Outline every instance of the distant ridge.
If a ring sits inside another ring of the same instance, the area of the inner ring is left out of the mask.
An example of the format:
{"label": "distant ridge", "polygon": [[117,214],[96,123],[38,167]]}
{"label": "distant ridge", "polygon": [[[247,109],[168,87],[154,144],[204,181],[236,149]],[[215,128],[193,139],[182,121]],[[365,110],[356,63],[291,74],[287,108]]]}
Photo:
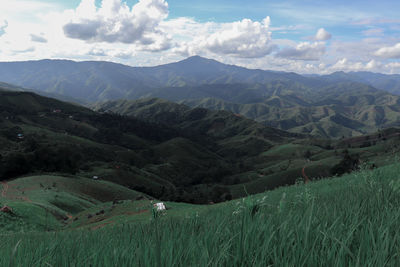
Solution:
{"label": "distant ridge", "polygon": [[132,67],[115,63],[100,61],[88,61],[78,62],[67,60],[48,60],[13,62],[0,62],[0,81],[36,90],[42,92],[55,93],[91,102],[114,99],[125,98],[135,99],[150,93],[155,89],[166,87],[173,87],[194,86],[206,84],[225,84],[244,83],[248,84],[265,83],[275,80],[291,81],[295,79],[308,80],[298,74],[248,69],[232,65],[227,65],[211,59],[194,56],[178,62],[152,67]]}
{"label": "distant ridge", "polygon": [[329,75],[320,76],[316,75],[304,76],[294,73],[259,70],[224,64],[213,59],[209,59],[198,56],[193,56],[181,61],[153,67],[132,67],[111,62],[95,61],[46,60],[19,62],[0,62],[0,81],[16,85],[9,88],[28,88],[42,95],[53,97],[63,100],[83,104],[122,99],[161,98],[190,105],[192,107],[203,107],[215,110],[227,110],[256,120],[266,125],[297,133],[311,134],[315,136],[340,138],[360,135],[383,128],[400,125],[400,111],[398,107],[400,90],[400,75],[389,75],[364,72],[336,72]]}

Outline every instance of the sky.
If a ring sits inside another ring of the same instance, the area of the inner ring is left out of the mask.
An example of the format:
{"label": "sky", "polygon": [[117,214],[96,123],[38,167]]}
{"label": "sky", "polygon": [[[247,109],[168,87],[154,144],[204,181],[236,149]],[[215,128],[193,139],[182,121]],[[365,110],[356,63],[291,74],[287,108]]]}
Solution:
{"label": "sky", "polygon": [[0,61],[19,61],[45,59],[100,60],[116,62],[133,66],[153,66],[177,61],[196,55],[214,59],[224,63],[238,65],[242,67],[294,72],[306,74],[325,74],[337,71],[369,71],[400,75],[400,0],[330,0],[177,0],[1,0],[0,17]]}

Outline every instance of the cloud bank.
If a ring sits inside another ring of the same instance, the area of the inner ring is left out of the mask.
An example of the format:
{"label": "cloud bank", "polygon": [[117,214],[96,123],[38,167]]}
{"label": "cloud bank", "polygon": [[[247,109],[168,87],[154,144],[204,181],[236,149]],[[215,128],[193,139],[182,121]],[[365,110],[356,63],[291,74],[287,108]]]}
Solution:
{"label": "cloud bank", "polygon": [[[268,69],[304,73],[327,73],[340,70],[346,71],[367,70],[377,72],[400,73],[400,36],[393,33],[399,30],[398,21],[378,18],[368,21],[361,21],[362,16],[356,21],[351,17],[346,25],[320,20],[310,23],[300,20],[287,23],[276,17],[276,13],[261,14],[262,19],[229,17],[225,22],[218,22],[212,19],[200,21],[193,17],[169,17],[172,12],[166,0],[79,0],[79,5],[72,9],[65,8],[65,1],[23,0],[12,0],[0,8],[0,44],[2,61],[28,60],[48,58],[58,58],[78,60],[103,60],[138,66],[151,66],[178,61],[188,56],[197,55],[215,59],[222,62],[252,68]],[[267,15],[272,15],[273,24]]]}
{"label": "cloud bank", "polygon": [[276,48],[271,42],[271,31],[269,30],[270,18],[267,17],[260,22],[247,19],[230,23],[226,23],[219,25],[212,31],[207,34],[195,37],[192,41],[181,44],[176,51],[180,52],[183,55],[195,55],[200,53],[203,51],[207,51],[215,54],[226,55],[242,58],[258,58],[269,54]]}
{"label": "cloud bank", "polygon": [[70,38],[82,40],[91,43],[98,42],[136,44],[145,46],[147,50],[154,50],[158,51],[168,49],[169,47],[169,42],[167,34],[159,27],[160,22],[168,17],[168,5],[166,1],[162,0],[141,0],[130,9],[125,3],[120,0],[103,0],[99,9],[95,5],[95,0],[83,0],[74,12],[72,20],[63,26],[63,30],[65,35]]}
{"label": "cloud bank", "polygon": [[325,53],[326,50],[324,42],[316,42],[312,43],[308,42],[301,42],[303,43],[299,43],[296,47],[291,47],[285,48],[280,51],[276,54],[277,57],[295,60],[316,61],[320,59]]}
{"label": "cloud bank", "polygon": [[376,56],[389,59],[400,59],[400,43],[397,43],[396,45],[388,47],[383,47],[376,51],[375,54]]}

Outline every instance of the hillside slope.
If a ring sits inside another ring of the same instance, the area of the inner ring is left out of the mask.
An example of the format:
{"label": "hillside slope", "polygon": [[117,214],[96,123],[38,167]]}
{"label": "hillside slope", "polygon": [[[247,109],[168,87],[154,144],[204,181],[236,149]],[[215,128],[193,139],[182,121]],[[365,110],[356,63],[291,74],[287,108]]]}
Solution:
{"label": "hillside slope", "polygon": [[[151,266],[159,265],[161,261],[167,265],[203,266],[212,263],[219,266],[249,265],[258,266],[276,265],[281,266],[295,266],[300,262],[307,266],[385,265],[398,266],[399,237],[397,230],[399,226],[399,162],[395,164],[374,170],[365,170],[339,178],[328,179],[305,185],[301,183],[241,199],[213,205],[196,205],[168,202],[166,211],[159,213],[151,211],[152,203],[148,200],[128,200],[112,203],[100,203],[77,213],[62,226],[58,225],[57,231],[48,231],[45,226],[55,222],[52,217],[46,218],[46,213],[29,203],[11,203],[16,210],[15,214],[0,213],[1,221],[15,226],[14,232],[2,232],[3,248],[0,252],[0,265],[27,266],[31,264],[61,266],[67,263],[76,266],[109,266],[113,265],[126,266],[130,265]],[[33,232],[27,227],[30,217],[22,212],[37,212],[36,216],[42,218],[43,228],[38,228]]]}
{"label": "hillside slope", "polygon": [[[377,131],[378,129],[392,127],[400,125],[400,115],[398,107],[400,100],[399,96],[392,95],[380,90],[358,83],[341,83],[306,92],[299,93],[297,90],[283,89],[264,98],[258,97],[259,101],[255,102],[240,102],[234,99],[216,97],[181,100],[180,102],[193,107],[201,107],[216,110],[227,110],[255,120],[269,126],[292,132],[303,133],[325,138],[335,138],[356,136]],[[253,94],[261,95],[267,91],[253,89]]]}
{"label": "hillside slope", "polygon": [[248,171],[253,171],[262,167],[256,166],[261,153],[278,144],[289,142],[302,136],[263,126],[251,120],[239,117],[229,112],[184,108],[185,112],[177,114],[180,120],[176,123],[124,116],[113,114],[95,112],[86,108],[26,92],[16,92],[2,91],[0,95],[0,156],[0,175],[2,180],[33,173],[56,173],[77,175],[90,178],[96,176],[160,198],[181,201],[216,202],[232,197],[228,184],[241,183],[235,177],[242,174],[246,176]]}
{"label": "hillside slope", "polygon": [[[160,123],[180,128],[196,129],[198,131],[211,127],[212,131],[207,131],[207,135],[217,138],[217,144],[230,146],[229,150],[219,150],[225,157],[234,156],[244,156],[238,166],[258,166],[254,168],[247,168],[247,172],[233,175],[227,179],[223,179],[219,182],[229,187],[231,193],[235,197],[244,195],[243,184],[249,193],[256,193],[263,189],[270,189],[281,184],[293,184],[298,177],[304,177],[303,169],[307,168],[307,175],[314,178],[330,176],[332,174],[342,174],[352,169],[355,165],[367,162],[371,165],[381,166],[387,164],[394,153],[400,149],[399,128],[391,128],[374,133],[357,137],[333,140],[329,139],[317,139],[311,136],[303,135],[292,136],[297,138],[285,141],[278,138],[280,136],[288,136],[288,133],[266,128],[247,119],[244,129],[233,123],[236,119],[242,123],[241,116],[237,114],[233,116],[230,112],[210,111],[202,109],[191,109],[186,106],[159,99],[142,99],[134,101],[112,101],[96,105],[98,110],[133,116]],[[278,141],[270,147],[264,147],[258,138],[267,138]],[[201,115],[202,120],[195,120],[187,119],[196,112],[197,116]],[[260,150],[265,151],[250,160],[245,157],[256,155]],[[214,115],[223,113],[226,117],[222,120]],[[248,135],[257,137],[256,142],[250,140]],[[230,138],[230,133],[236,133]],[[278,135],[276,140],[273,133]],[[222,136],[226,139],[220,140]]]}
{"label": "hillside slope", "polygon": [[396,93],[398,80],[398,76],[358,72],[354,73],[335,73],[323,76],[302,76],[298,74],[250,69],[224,64],[211,59],[194,56],[178,62],[152,67],[133,67],[107,62],[76,62],[64,60],[49,60],[18,62],[0,62],[0,80],[33,90],[51,97],[78,103],[91,103],[119,99],[161,98],[186,104],[192,107],[201,107],[217,110],[227,110],[250,118],[269,126],[297,133],[304,133],[323,138],[335,138],[356,136],[376,131],[382,128],[398,126],[400,116],[398,107],[400,97],[389,93]]}

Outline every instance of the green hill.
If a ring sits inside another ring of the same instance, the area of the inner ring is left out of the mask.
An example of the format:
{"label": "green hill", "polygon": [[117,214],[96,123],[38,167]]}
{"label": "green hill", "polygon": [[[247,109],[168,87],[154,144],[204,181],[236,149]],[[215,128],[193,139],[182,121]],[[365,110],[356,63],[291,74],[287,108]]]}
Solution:
{"label": "green hill", "polygon": [[217,98],[205,98],[182,100],[181,103],[194,107],[201,107],[216,110],[227,110],[255,120],[265,125],[292,132],[310,134],[317,137],[330,138],[335,138],[356,136],[377,131],[378,129],[398,126],[400,116],[398,108],[399,97],[361,84],[349,83],[344,83],[326,87],[315,91],[311,91],[306,94],[287,89],[256,103],[245,103],[231,102]]}
{"label": "green hill", "polygon": [[[21,266],[34,265],[114,266],[139,265],[143,266],[166,265],[202,266],[211,263],[219,266],[246,265],[258,266],[275,265],[296,265],[300,262],[308,266],[384,265],[396,266],[398,262],[399,237],[397,233],[398,223],[399,182],[398,175],[400,164],[396,163],[376,170],[365,170],[338,178],[327,179],[307,184],[300,183],[238,200],[230,201],[214,205],[195,205],[167,202],[167,210],[161,213],[152,213],[150,200],[127,200],[111,203],[107,202],[94,205],[76,213],[62,225],[57,225],[53,218],[46,218],[46,214],[36,203],[20,202],[12,203],[15,215],[0,213],[3,223],[16,226],[13,233],[2,234],[3,242],[0,260],[1,265]],[[54,230],[37,228],[33,232],[25,225],[18,225],[18,221],[26,223],[27,218],[45,221],[44,226],[52,224]],[[58,178],[57,182],[62,183],[71,179]],[[26,178],[33,180],[41,178]]]}
{"label": "green hill", "polygon": [[[289,184],[304,176],[302,171],[305,167],[310,180],[351,171],[363,160],[379,166],[389,164],[384,160],[399,148],[398,129],[394,128],[354,139],[316,139],[306,135],[295,134],[264,126],[254,121],[226,111],[213,111],[201,108],[192,109],[186,106],[155,99],[145,99],[138,101],[113,101],[98,106],[99,112],[75,105],[25,92],[0,92],[0,142],[1,146],[0,171],[1,179],[6,180],[23,175],[40,175],[44,174],[69,175],[90,178],[94,176],[164,200],[201,203],[216,202],[244,196],[248,193],[255,193]],[[285,151],[280,147],[289,147]]]}
{"label": "green hill", "polygon": [[[258,124],[228,112],[214,111],[196,108],[192,110],[186,106],[158,99],[143,99],[135,101],[112,101],[96,105],[98,110],[133,116],[147,120],[174,126],[183,129],[191,129],[198,132],[203,130],[203,134],[217,138],[217,144],[223,145],[224,149],[217,152],[225,157],[237,156],[243,158],[239,164],[246,171],[242,173],[236,173],[221,180],[222,184],[228,185],[233,197],[244,196],[243,184],[247,186],[250,193],[256,193],[260,190],[271,189],[283,184],[293,184],[297,178],[302,177],[302,168],[306,166],[313,177],[325,177],[335,173],[334,167],[341,163],[347,152],[355,158],[380,165],[387,164],[384,159],[398,150],[397,128],[388,129],[380,132],[355,138],[330,140],[326,139],[318,139],[305,135],[291,135],[292,141],[285,141],[282,137],[291,137],[288,133],[270,128],[265,128]],[[330,121],[335,123],[339,129],[339,123],[351,126],[358,123],[342,117],[331,115],[325,129],[319,126],[315,128],[325,134],[326,129],[333,131]],[[260,142],[262,138],[276,141],[270,145]],[[197,120],[193,120],[193,111],[198,115]],[[279,154],[285,151],[283,157]],[[280,149],[288,146],[287,150]],[[369,153],[374,150],[378,153]],[[223,121],[221,116],[225,116]],[[223,140],[218,139],[223,136]]]}
{"label": "green hill", "polygon": [[15,216],[3,216],[2,231],[19,231],[23,229],[27,231],[37,230],[42,231],[47,230],[55,230],[65,226],[68,220],[72,221],[73,216],[79,213],[102,203],[122,199],[134,199],[146,196],[142,194],[119,185],[104,181],[97,181],[88,178],[74,177],[63,177],[52,175],[44,175],[40,176],[25,177],[2,183],[2,190],[0,198],[1,205],[11,207]]}
{"label": "green hill", "polygon": [[[358,265],[396,266],[398,261],[398,222],[399,187],[398,175],[400,165],[396,156],[400,150],[400,128],[390,128],[352,138],[319,139],[309,135],[292,133],[272,128],[230,112],[194,108],[158,99],[143,99],[136,101],[114,101],[98,104],[94,110],[29,93],[0,90],[0,171],[1,179],[0,206],[10,210],[0,211],[2,243],[0,265],[19,266],[128,266],[132,265],[145,266],[167,265],[204,266],[211,262],[217,266],[263,266],[274,265],[335,266]],[[350,128],[358,126],[357,122],[333,113],[320,119]],[[359,115],[367,121],[382,120],[382,110],[378,108]],[[153,210],[153,202],[164,201],[168,210],[159,213]],[[350,104],[365,99],[355,100],[345,97],[342,101]],[[327,130],[318,124],[315,128],[322,132]],[[289,97],[292,106],[297,102]]]}
{"label": "green hill", "polygon": [[[209,111],[204,109],[190,109],[185,107],[183,113],[179,113],[177,123],[162,122],[154,119],[147,122],[137,118],[106,113],[98,113],[83,107],[25,92],[5,92],[0,92],[0,144],[2,145],[0,163],[1,180],[7,180],[21,175],[55,173],[74,175],[90,178],[95,176],[153,196],[168,200],[191,201],[203,203],[211,201],[217,202],[232,197],[227,183],[231,184],[234,175],[241,174],[246,175],[249,170],[255,170],[260,153],[275,145],[297,139],[301,136],[292,134],[260,125],[253,121],[236,116],[228,112]],[[194,199],[193,194],[199,194]]]}

